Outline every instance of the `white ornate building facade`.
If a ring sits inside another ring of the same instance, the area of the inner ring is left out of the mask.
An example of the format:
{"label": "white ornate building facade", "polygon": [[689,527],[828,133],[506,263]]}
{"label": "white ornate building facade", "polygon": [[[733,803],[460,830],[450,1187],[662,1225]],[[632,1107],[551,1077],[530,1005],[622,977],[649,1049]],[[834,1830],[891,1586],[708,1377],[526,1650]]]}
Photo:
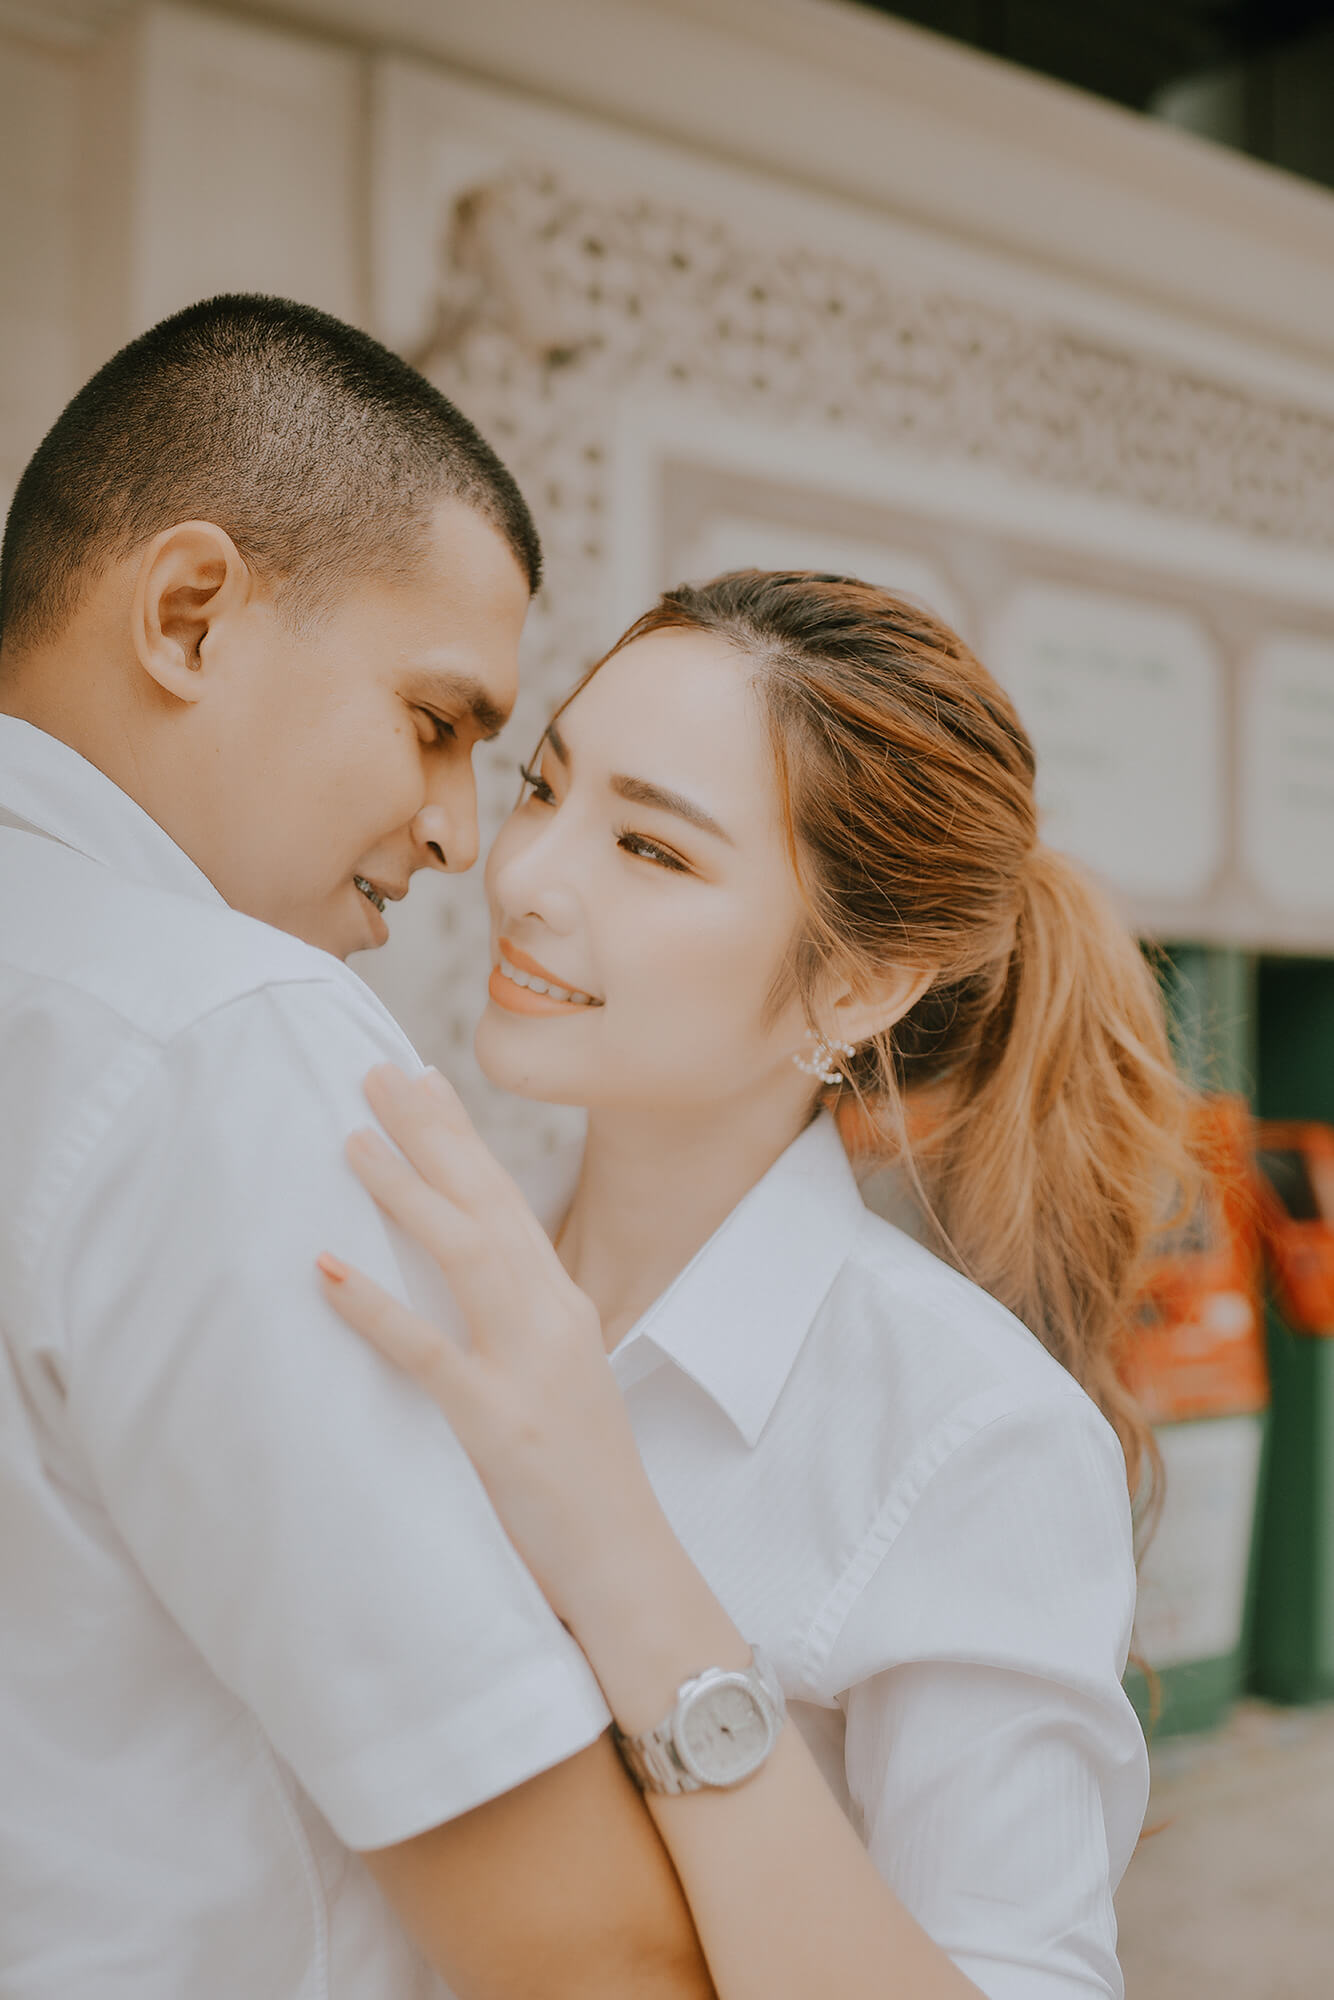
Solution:
{"label": "white ornate building facade", "polygon": [[[414,358],[479,424],[518,473],[545,534],[549,576],[532,621],[522,712],[480,776],[488,833],[512,798],[515,762],[568,682],[665,583],[749,561],[860,571],[930,601],[960,626],[1012,688],[1039,745],[1048,832],[1101,870],[1146,932],[1246,947],[1334,952],[1334,195],[830,0],[278,0],[263,11],[107,0],[0,0],[0,483],[8,484],[67,394],[120,341],[188,299],[236,286],[298,295],[367,325]],[[493,1098],[470,1069],[471,1024],[481,1001],[485,931],[477,885],[431,881],[398,913],[394,942],[365,969],[428,1055],[462,1076],[496,1142],[513,1157],[558,1137],[563,1118]]]}

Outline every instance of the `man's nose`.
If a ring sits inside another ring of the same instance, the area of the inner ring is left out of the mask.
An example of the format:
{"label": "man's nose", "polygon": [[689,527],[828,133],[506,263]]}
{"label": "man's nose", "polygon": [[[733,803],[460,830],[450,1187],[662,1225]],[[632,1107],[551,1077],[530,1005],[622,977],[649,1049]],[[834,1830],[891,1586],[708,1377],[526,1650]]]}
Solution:
{"label": "man's nose", "polygon": [[479,837],[474,794],[463,811],[458,804],[450,808],[438,803],[427,804],[414,818],[411,829],[420,860],[418,864],[434,867],[447,872],[462,872],[472,867],[478,857]]}

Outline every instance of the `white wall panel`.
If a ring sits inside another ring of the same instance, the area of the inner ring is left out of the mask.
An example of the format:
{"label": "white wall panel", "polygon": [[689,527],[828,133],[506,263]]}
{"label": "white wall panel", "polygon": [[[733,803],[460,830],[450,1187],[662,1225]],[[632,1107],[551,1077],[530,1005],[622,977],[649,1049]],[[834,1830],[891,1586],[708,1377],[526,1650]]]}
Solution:
{"label": "white wall panel", "polygon": [[89,113],[96,140],[89,153],[84,210],[91,263],[102,263],[88,306],[92,364],[114,345],[191,301],[224,290],[265,290],[309,302],[355,321],[363,317],[362,200],[362,72],[356,56],[318,40],[184,7],[156,5],[135,10],[89,59]]}
{"label": "white wall panel", "polygon": [[0,505],[4,504],[27,457],[77,383],[77,141],[80,75],[77,57],[10,36],[0,28]]}

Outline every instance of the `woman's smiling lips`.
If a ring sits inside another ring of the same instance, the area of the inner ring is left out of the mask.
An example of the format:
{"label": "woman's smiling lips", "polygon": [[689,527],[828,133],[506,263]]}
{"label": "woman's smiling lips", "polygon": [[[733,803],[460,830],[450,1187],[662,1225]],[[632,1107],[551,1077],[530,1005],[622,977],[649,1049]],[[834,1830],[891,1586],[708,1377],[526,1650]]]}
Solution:
{"label": "woman's smiling lips", "polygon": [[499,962],[491,973],[488,989],[491,999],[507,1011],[530,1015],[580,1012],[601,1003],[585,992],[566,985],[507,939],[501,938],[499,942]]}

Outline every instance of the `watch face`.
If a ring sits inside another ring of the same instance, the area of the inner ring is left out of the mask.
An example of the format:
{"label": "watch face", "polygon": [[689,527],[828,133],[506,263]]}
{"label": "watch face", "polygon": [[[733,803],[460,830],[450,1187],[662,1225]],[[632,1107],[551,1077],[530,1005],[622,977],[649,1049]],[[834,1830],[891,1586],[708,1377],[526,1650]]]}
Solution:
{"label": "watch face", "polygon": [[707,1785],[722,1786],[738,1783],[758,1768],[771,1748],[775,1729],[768,1712],[746,1680],[739,1676],[729,1676],[703,1688],[688,1699],[676,1722],[675,1739],[681,1759],[692,1776]]}

